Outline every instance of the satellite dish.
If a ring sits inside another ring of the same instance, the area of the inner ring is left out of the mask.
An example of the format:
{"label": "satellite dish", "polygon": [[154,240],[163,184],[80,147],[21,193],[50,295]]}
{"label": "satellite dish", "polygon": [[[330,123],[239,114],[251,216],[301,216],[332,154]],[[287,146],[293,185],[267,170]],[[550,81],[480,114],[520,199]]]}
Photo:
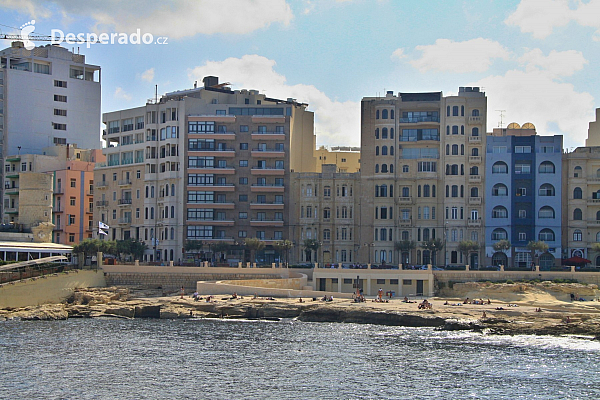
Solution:
{"label": "satellite dish", "polygon": [[522,125],[521,129],[531,129],[535,130],[535,126],[531,123],[528,122]]}
{"label": "satellite dish", "polygon": [[510,123],[507,128],[510,129],[519,129],[521,128],[519,124],[515,122],[511,123]]}

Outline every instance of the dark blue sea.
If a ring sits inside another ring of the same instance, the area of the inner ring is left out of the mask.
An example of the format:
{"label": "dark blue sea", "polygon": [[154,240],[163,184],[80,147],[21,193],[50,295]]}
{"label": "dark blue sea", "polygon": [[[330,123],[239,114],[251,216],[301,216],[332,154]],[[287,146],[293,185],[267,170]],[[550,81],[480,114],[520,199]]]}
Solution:
{"label": "dark blue sea", "polygon": [[461,332],[444,332],[426,328],[408,328],[353,324],[216,320],[148,320],[72,319],[64,321],[38,322],[0,321],[0,399],[355,399],[600,399],[600,342],[571,337],[499,336]]}

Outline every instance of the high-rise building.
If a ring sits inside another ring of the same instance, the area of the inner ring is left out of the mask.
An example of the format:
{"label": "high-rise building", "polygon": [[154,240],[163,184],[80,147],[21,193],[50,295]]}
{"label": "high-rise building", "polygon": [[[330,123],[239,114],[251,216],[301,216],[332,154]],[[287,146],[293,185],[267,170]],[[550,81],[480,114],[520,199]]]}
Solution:
{"label": "high-rise building", "polygon": [[274,262],[273,242],[290,238],[290,187],[291,172],[316,172],[314,124],[314,116],[307,106],[290,98],[285,100],[270,98],[254,90],[231,90],[227,84],[219,84],[217,77],[205,77],[203,87],[169,93],[158,99],[152,99],[141,107],[103,114],[106,163],[96,166],[95,219],[109,225],[108,239],[134,238],[145,242],[150,247],[144,257],[146,261],[183,261],[185,243],[189,241],[202,242],[206,253],[210,253],[209,243],[228,242],[241,261],[246,238],[259,238],[268,244],[258,257],[263,262]]}
{"label": "high-rise building", "polygon": [[[360,226],[358,237],[360,259],[378,263],[461,265],[479,266],[479,252],[472,252],[469,259],[459,249],[459,243],[466,240],[481,241],[483,209],[482,199],[483,181],[481,173],[483,166],[482,152],[485,147],[485,135],[487,99],[478,87],[460,87],[457,95],[444,97],[441,92],[421,93],[387,93],[385,97],[367,97],[362,99],[361,118]],[[416,248],[403,250],[395,245],[401,242],[416,242]],[[445,246],[434,252],[428,246],[435,239],[439,239]]]}
{"label": "high-rise building", "polygon": [[[522,126],[512,122],[507,128],[497,128],[487,137],[485,190],[486,218],[485,238],[486,252],[486,262],[490,265],[498,266],[531,267],[534,262],[543,269],[559,264],[562,257],[561,242],[562,184],[562,135],[538,136],[533,124],[527,123]],[[544,241],[549,247],[548,251],[538,255],[539,259],[533,260],[531,252],[527,246],[530,241]],[[494,244],[501,240],[510,242],[510,249],[494,249]]]}

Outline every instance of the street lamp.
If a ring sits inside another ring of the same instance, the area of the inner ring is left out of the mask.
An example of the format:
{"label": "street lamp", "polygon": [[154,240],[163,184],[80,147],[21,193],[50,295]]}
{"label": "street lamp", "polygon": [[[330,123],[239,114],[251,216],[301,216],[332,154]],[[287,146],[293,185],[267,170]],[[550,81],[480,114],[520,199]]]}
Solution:
{"label": "street lamp", "polygon": [[374,245],[374,243],[365,243],[364,246],[367,247],[368,253],[368,264],[371,264],[371,249]]}

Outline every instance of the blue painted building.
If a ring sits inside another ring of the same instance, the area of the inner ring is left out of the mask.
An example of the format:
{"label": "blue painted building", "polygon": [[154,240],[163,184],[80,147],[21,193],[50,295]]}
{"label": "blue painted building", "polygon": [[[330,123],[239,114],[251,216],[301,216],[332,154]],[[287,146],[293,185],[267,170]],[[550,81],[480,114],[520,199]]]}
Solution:
{"label": "blue painted building", "polygon": [[[485,233],[486,259],[487,265],[500,265],[520,267],[529,267],[534,262],[544,269],[548,269],[554,265],[559,265],[561,258],[561,195],[562,135],[538,136],[532,124],[525,124],[522,128],[513,122],[508,128],[494,129],[493,133],[487,137],[486,152],[485,196],[485,216],[486,224]],[[539,259],[531,260],[531,253],[526,247],[529,241],[545,241],[549,247],[548,252],[537,255]],[[509,240],[511,248],[505,251],[495,251],[493,245],[500,240]]]}

